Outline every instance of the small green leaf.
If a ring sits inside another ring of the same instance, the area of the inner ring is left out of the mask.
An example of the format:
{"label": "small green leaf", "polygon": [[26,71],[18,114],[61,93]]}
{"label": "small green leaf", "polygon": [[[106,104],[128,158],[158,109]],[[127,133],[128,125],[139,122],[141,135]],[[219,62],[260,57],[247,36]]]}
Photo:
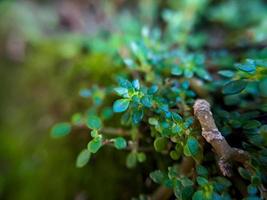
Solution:
{"label": "small green leaf", "polygon": [[253,129],[257,128],[261,126],[261,123],[259,121],[255,120],[249,120],[251,121],[246,121],[246,122],[243,127],[245,129]]}
{"label": "small green leaf", "polygon": [[101,148],[102,144],[102,139],[99,135],[99,137],[97,137],[90,141],[87,146],[88,150],[92,153],[95,153]]}
{"label": "small green leaf", "polygon": [[102,123],[99,117],[95,115],[89,115],[87,119],[87,126],[91,129],[100,129],[102,127]]}
{"label": "small green leaf", "polygon": [[254,195],[258,194],[257,193],[257,187],[253,185],[249,185],[247,188],[248,194],[253,196]]}
{"label": "small green leaf", "polygon": [[158,90],[158,86],[156,85],[152,85],[148,90],[148,94],[155,94]]}
{"label": "small green leaf", "polygon": [[120,100],[116,100],[113,105],[113,111],[118,113],[120,112],[124,112],[126,109],[127,111],[127,109],[129,105],[129,101],[130,103],[129,99],[118,99]]}
{"label": "small green leaf", "polygon": [[172,128],[172,133],[176,134],[179,133],[177,134],[181,133],[182,129],[181,128],[178,124],[174,124],[174,126]]}
{"label": "small green leaf", "polygon": [[137,124],[142,120],[144,113],[142,109],[140,110],[134,110],[132,117],[132,122],[135,124]]}
{"label": "small green leaf", "polygon": [[234,72],[230,70],[222,70],[218,72],[218,74],[225,77],[230,78],[234,76]]}
{"label": "small green leaf", "polygon": [[182,120],[182,118],[178,113],[172,112],[172,116],[173,120],[175,120],[177,122],[181,122]]}
{"label": "small green leaf", "polygon": [[103,120],[110,119],[112,117],[113,113],[113,111],[111,107],[107,107],[103,109],[101,113],[101,117]]}
{"label": "small green leaf", "polygon": [[225,86],[224,84],[223,90],[223,94],[226,94],[227,95],[240,93],[241,91],[245,89],[247,84],[246,81],[242,80],[235,80],[233,81],[232,81],[228,83]]}
{"label": "small green leaf", "polygon": [[94,128],[91,132],[91,136],[94,138],[98,136],[98,131],[95,129]]}
{"label": "small green leaf", "polygon": [[152,117],[148,119],[149,124],[152,125],[158,125],[158,120],[156,118],[152,118]]}
{"label": "small green leaf", "polygon": [[128,168],[132,168],[136,166],[137,161],[137,157],[136,153],[132,152],[130,153],[129,153],[126,159],[126,165]]}
{"label": "small green leaf", "polygon": [[154,143],[154,147],[157,152],[161,152],[161,151],[165,150],[168,143],[168,139],[164,137],[159,137],[155,139]]}
{"label": "small green leaf", "polygon": [[118,88],[114,88],[114,89],[117,94],[122,96],[123,95],[127,95],[128,93],[128,89],[123,87],[116,87]]}
{"label": "small green leaf", "polygon": [[141,98],[141,102],[144,106],[148,108],[152,107],[152,98],[149,96],[146,95]]}
{"label": "small green leaf", "polygon": [[196,168],[197,174],[201,176],[207,177],[208,175],[208,171],[204,166],[200,165],[199,164]]}
{"label": "small green leaf", "polygon": [[193,196],[192,200],[208,200],[206,197],[205,192],[203,190],[199,190],[195,192]]}
{"label": "small green leaf", "polygon": [[239,167],[238,170],[239,174],[245,179],[249,180],[251,176],[251,174],[245,169],[241,167]]}
{"label": "small green leaf", "polygon": [[208,184],[209,183],[207,179],[203,177],[198,176],[197,179],[197,181],[198,185],[202,186],[202,187]]}
{"label": "small green leaf", "polygon": [[85,149],[81,151],[78,156],[76,160],[76,167],[80,168],[86,165],[90,159],[91,154],[90,153],[87,149]]}
{"label": "small green leaf", "polygon": [[79,91],[79,95],[82,97],[87,98],[91,96],[92,95],[91,90],[87,89],[82,89]]}
{"label": "small green leaf", "polygon": [[55,124],[52,128],[51,132],[51,136],[54,138],[58,138],[68,135],[71,131],[71,125],[68,123],[57,123],[59,124]]}
{"label": "small green leaf", "polygon": [[160,170],[156,170],[156,171],[150,173],[149,175],[152,180],[156,183],[160,183],[159,184],[163,182],[165,178],[165,176]]}
{"label": "small green leaf", "polygon": [[72,123],[76,125],[81,125],[83,120],[82,119],[82,115],[80,113],[76,113],[72,116],[71,121]]}
{"label": "small green leaf", "polygon": [[138,162],[142,162],[141,163],[145,161],[146,160],[146,156],[143,152],[139,152],[137,155],[137,158]]}
{"label": "small green leaf", "polygon": [[137,79],[133,81],[132,84],[135,89],[138,90],[140,89],[140,85],[139,80],[137,80]]}
{"label": "small green leaf", "polygon": [[170,157],[174,160],[179,160],[179,159],[181,155],[181,153],[173,150],[173,151],[170,152]]}
{"label": "small green leaf", "polygon": [[197,155],[199,150],[199,146],[198,142],[194,137],[190,136],[187,141],[186,145],[185,146],[185,155],[190,156],[195,156]]}
{"label": "small green leaf", "polygon": [[246,72],[255,72],[256,68],[256,66],[254,62],[252,61],[254,60],[247,59],[247,62],[243,64],[237,63],[239,64],[235,64],[235,67],[240,70]]}
{"label": "small green leaf", "polygon": [[116,149],[122,149],[126,148],[127,144],[126,140],[122,137],[118,137],[114,139],[114,145]]}
{"label": "small green leaf", "polygon": [[171,74],[173,75],[177,75],[178,76],[182,74],[183,72],[183,70],[179,67],[177,66],[171,69]]}

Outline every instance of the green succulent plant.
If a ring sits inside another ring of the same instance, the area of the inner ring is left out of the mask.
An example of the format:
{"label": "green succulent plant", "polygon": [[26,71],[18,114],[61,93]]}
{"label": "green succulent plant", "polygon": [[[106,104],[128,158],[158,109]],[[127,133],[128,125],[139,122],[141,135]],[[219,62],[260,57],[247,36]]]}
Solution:
{"label": "green succulent plant", "polygon": [[[95,86],[81,90],[79,94],[90,102],[89,107],[85,112],[73,114],[71,122],[57,123],[52,129],[51,133],[55,138],[71,134],[72,129],[85,128],[90,136],[88,143],[77,157],[76,166],[83,167],[103,148],[110,146],[128,152],[125,161],[126,167],[133,168],[139,165],[149,166],[150,172],[145,171],[146,175],[154,182],[161,185],[155,192],[142,194],[138,199],[192,199],[197,200],[220,199],[224,200],[233,199],[266,199],[267,169],[266,113],[267,107],[266,97],[267,75],[267,59],[266,54],[257,59],[259,51],[255,48],[256,54],[251,54],[248,48],[232,49],[231,44],[238,44],[241,39],[237,37],[238,43],[223,41],[225,45],[221,48],[206,46],[201,40],[196,46],[192,46],[192,39],[198,34],[197,27],[204,27],[203,22],[213,23],[217,20],[232,28],[243,28],[260,19],[263,12],[258,13],[253,22],[247,21],[240,23],[231,19],[236,15],[232,12],[238,8],[235,2],[231,1],[209,7],[208,1],[189,0],[184,2],[178,11],[165,10],[162,15],[167,29],[143,27],[141,36],[129,43],[128,48],[124,48],[116,58],[123,67],[119,68],[115,75],[113,84]],[[262,1],[256,1],[255,8],[259,5]],[[225,14],[230,7],[231,15]],[[206,16],[211,17],[200,23]],[[156,192],[160,190],[162,194]],[[206,8],[209,12],[205,13]]]}

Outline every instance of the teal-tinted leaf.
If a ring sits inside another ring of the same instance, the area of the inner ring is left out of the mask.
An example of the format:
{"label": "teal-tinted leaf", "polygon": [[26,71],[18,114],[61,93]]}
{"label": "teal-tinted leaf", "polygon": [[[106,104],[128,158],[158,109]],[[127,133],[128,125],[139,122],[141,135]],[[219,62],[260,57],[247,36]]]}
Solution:
{"label": "teal-tinted leaf", "polygon": [[135,63],[132,59],[128,58],[127,58],[123,59],[123,60],[127,67],[132,68],[136,67],[135,66]]}
{"label": "teal-tinted leaf", "polygon": [[158,86],[156,85],[152,85],[148,90],[148,94],[155,94],[158,90]]}
{"label": "teal-tinted leaf", "polygon": [[196,156],[199,150],[199,146],[198,141],[193,137],[191,135],[188,139],[185,148],[186,146],[186,150],[190,157],[191,156]]}
{"label": "teal-tinted leaf", "polygon": [[191,186],[186,186],[188,187],[183,187],[181,193],[182,200],[191,200],[192,198],[192,196],[194,192],[194,188]]}
{"label": "teal-tinted leaf", "polygon": [[190,179],[187,177],[182,177],[181,181],[182,185],[186,187],[189,186],[193,186],[194,184],[194,182]]}
{"label": "teal-tinted leaf", "polygon": [[176,120],[174,121],[178,122],[182,121],[182,118],[178,113],[172,112],[172,116],[173,120]]}
{"label": "teal-tinted leaf", "polygon": [[193,77],[193,71],[190,69],[186,68],[184,71],[184,76],[187,78],[189,78]]}
{"label": "teal-tinted leaf", "polygon": [[140,85],[139,80],[137,80],[137,79],[133,81],[132,84],[135,89],[138,90],[140,89]]}
{"label": "teal-tinted leaf", "polygon": [[185,90],[189,89],[190,83],[189,81],[184,81],[181,83],[181,87]]}
{"label": "teal-tinted leaf", "polygon": [[262,60],[258,59],[260,60],[255,60],[255,64],[260,67],[267,67],[267,60]]}
{"label": "teal-tinted leaf", "polygon": [[112,117],[113,113],[113,111],[111,107],[107,107],[103,109],[101,113],[101,118],[105,120],[108,119],[110,119]]}
{"label": "teal-tinted leaf", "polygon": [[133,113],[132,118],[132,122],[135,124],[137,124],[142,120],[144,113],[142,109],[140,110],[134,110]]}
{"label": "teal-tinted leaf", "polygon": [[91,90],[87,89],[82,89],[79,91],[79,95],[82,97],[87,98],[91,96],[92,95]]}
{"label": "teal-tinted leaf", "polygon": [[247,62],[243,64],[235,64],[235,67],[240,70],[246,72],[255,72],[256,68],[256,66],[253,60],[247,59]]}
{"label": "teal-tinted leaf", "polygon": [[161,152],[161,151],[165,150],[168,143],[168,139],[164,137],[157,137],[154,142],[154,147],[157,152]]}
{"label": "teal-tinted leaf", "polygon": [[257,193],[257,187],[253,185],[249,185],[247,189],[249,195],[256,195]]}
{"label": "teal-tinted leaf", "polygon": [[183,70],[179,67],[177,66],[171,69],[171,74],[173,75],[177,75],[178,76],[182,74],[183,72]]}
{"label": "teal-tinted leaf", "polygon": [[208,171],[204,166],[200,165],[199,164],[196,168],[197,174],[201,176],[206,177],[208,176]]}
{"label": "teal-tinted leaf", "polygon": [[245,89],[247,84],[246,81],[242,80],[235,80],[233,81],[232,81],[228,83],[225,86],[224,84],[223,90],[223,94],[226,94],[227,95],[240,93],[241,91]]}
{"label": "teal-tinted leaf", "polygon": [[68,123],[60,123],[56,124],[52,127],[51,132],[52,133],[50,133],[53,138],[58,138],[68,135],[71,131],[71,125]]}
{"label": "teal-tinted leaf", "polygon": [[119,77],[118,80],[118,82],[120,86],[128,89],[132,88],[132,86],[131,82],[121,77]]}
{"label": "teal-tinted leaf", "polygon": [[123,149],[126,148],[127,144],[126,140],[125,139],[121,137],[118,137],[114,139],[114,144],[115,148],[119,149]]}
{"label": "teal-tinted leaf", "polygon": [[119,112],[124,112],[129,106],[129,101],[130,103],[129,99],[118,99],[120,100],[116,100],[113,105],[113,111],[118,113]]}
{"label": "teal-tinted leaf", "polygon": [[230,78],[234,76],[234,72],[230,70],[222,70],[218,72],[218,74],[225,77]]}
{"label": "teal-tinted leaf", "polygon": [[149,96],[146,95],[141,98],[141,102],[144,106],[148,108],[152,107],[152,98]]}
{"label": "teal-tinted leaf", "polygon": [[230,181],[224,177],[217,177],[213,180],[217,181],[214,183],[214,187],[217,192],[220,192],[228,188],[232,185]]}
{"label": "teal-tinted leaf", "polygon": [[174,124],[174,126],[172,128],[172,133],[177,134],[181,133],[182,129],[181,128],[178,124]]}
{"label": "teal-tinted leaf", "polygon": [[123,87],[116,87],[118,88],[114,88],[114,91],[119,95],[123,96],[128,95],[128,89]]}
{"label": "teal-tinted leaf", "polygon": [[95,115],[89,115],[87,119],[87,126],[91,129],[100,129],[102,127],[102,123],[99,117]]}
{"label": "teal-tinted leaf", "polygon": [[137,157],[136,153],[132,152],[130,153],[129,153],[126,159],[126,165],[128,168],[132,168],[136,166],[137,161]]}
{"label": "teal-tinted leaf", "polygon": [[91,154],[90,153],[87,149],[85,149],[81,151],[78,156],[76,160],[76,167],[80,168],[86,165],[90,159]]}
{"label": "teal-tinted leaf", "polygon": [[152,180],[156,183],[160,183],[159,184],[163,182],[165,178],[164,172],[163,174],[160,170],[156,170],[156,171],[150,173],[149,175]]}
{"label": "teal-tinted leaf", "polygon": [[195,192],[192,199],[195,200],[205,200],[205,196],[203,191],[202,190],[198,190],[200,191]]}
{"label": "teal-tinted leaf", "polygon": [[202,187],[208,184],[209,183],[207,179],[203,177],[198,176],[197,179],[197,181],[198,185],[202,186]]}
{"label": "teal-tinted leaf", "polygon": [[97,137],[95,138],[88,143],[87,147],[89,151],[89,152],[94,153],[95,153],[101,148],[102,144],[102,139],[101,137]]}

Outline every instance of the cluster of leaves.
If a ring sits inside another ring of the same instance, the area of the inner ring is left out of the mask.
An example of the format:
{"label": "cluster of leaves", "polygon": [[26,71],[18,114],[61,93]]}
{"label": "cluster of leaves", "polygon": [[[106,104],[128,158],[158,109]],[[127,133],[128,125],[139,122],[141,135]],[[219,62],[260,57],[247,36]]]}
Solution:
{"label": "cluster of leaves", "polygon": [[[77,158],[76,167],[83,167],[88,163],[92,155],[96,153],[104,146],[112,146],[119,150],[125,150],[129,152],[125,160],[128,167],[133,168],[139,163],[149,162],[147,158],[152,154],[164,158],[166,162],[159,164],[149,176],[155,182],[173,190],[175,198],[184,200],[191,199],[219,199],[226,200],[235,198],[256,199],[263,197],[263,188],[267,183],[267,175],[264,170],[267,166],[267,139],[266,111],[267,61],[266,59],[247,59],[243,62],[236,64],[230,62],[235,68],[216,71],[225,67],[225,63],[218,62],[219,54],[209,55],[204,48],[191,52],[192,44],[191,37],[196,34],[193,29],[199,15],[203,14],[203,10],[207,5],[207,1],[184,1],[182,8],[193,13],[187,15],[170,11],[165,11],[163,17],[167,22],[165,32],[158,28],[150,29],[146,27],[142,29],[142,37],[130,43],[129,47],[121,52],[121,61],[127,67],[116,74],[116,84],[104,87],[94,86],[90,89],[82,89],[79,95],[91,101],[91,107],[84,113],[78,113],[74,114],[70,123],[59,123],[53,127],[51,133],[53,137],[59,137],[67,135],[75,128],[87,128],[91,138],[86,148],[81,151]],[[201,136],[201,129],[192,112],[193,103],[199,97],[209,99],[214,105],[216,123],[224,136],[229,137],[229,142],[248,151],[252,156],[251,164],[254,168],[250,171],[239,167],[236,173],[245,184],[247,191],[239,191],[239,187],[231,179],[222,176],[216,162],[216,158],[210,147],[204,142]],[[186,157],[194,160],[190,174],[184,174],[182,162]],[[191,21],[184,28],[181,24],[187,20]],[[214,19],[218,19],[218,16],[213,13]],[[234,138],[243,138],[238,141]],[[212,64],[216,63],[216,69]],[[111,128],[109,122],[113,122]]]}

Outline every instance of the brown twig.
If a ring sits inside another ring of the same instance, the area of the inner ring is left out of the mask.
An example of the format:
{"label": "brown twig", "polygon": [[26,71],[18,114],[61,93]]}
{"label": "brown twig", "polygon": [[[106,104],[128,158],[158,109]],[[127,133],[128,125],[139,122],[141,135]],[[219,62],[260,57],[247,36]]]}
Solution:
{"label": "brown twig", "polygon": [[194,113],[195,115],[198,119],[202,128],[202,135],[207,142],[211,144],[219,158],[218,164],[220,169],[220,170],[224,176],[228,176],[228,177],[232,176],[232,172],[231,167],[233,161],[235,161],[241,163],[244,167],[248,168],[248,164],[250,159],[249,154],[243,150],[236,148],[231,147],[222,135],[218,129],[215,123],[213,118],[212,113],[210,110],[210,105],[206,100],[200,99],[195,101],[194,108]]}

